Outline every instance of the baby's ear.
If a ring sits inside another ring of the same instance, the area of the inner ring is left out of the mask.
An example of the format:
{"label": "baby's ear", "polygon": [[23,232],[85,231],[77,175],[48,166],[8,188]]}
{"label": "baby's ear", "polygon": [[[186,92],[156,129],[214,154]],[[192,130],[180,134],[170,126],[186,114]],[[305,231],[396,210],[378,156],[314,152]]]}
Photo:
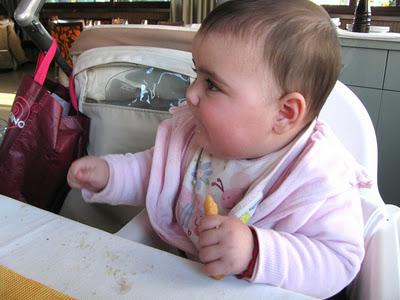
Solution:
{"label": "baby's ear", "polygon": [[293,129],[302,128],[304,124],[306,115],[307,107],[306,101],[302,94],[297,92],[293,92],[285,95],[279,99],[279,110],[274,126],[274,130],[279,134],[285,133]]}

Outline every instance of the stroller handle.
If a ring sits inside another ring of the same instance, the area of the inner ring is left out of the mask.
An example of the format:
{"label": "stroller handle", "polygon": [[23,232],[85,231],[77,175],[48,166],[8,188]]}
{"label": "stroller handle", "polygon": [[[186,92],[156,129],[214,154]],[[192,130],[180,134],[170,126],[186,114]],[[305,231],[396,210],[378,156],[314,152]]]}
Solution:
{"label": "stroller handle", "polygon": [[[46,0],[22,0],[18,5],[14,13],[14,18],[18,25],[26,32],[33,42],[39,49],[41,51],[47,51],[50,47],[53,38],[51,36],[41,23],[39,19],[39,14]],[[72,72],[71,68],[67,63],[61,55],[60,51],[57,48],[57,52],[55,58],[56,62],[66,74],[69,78]]]}

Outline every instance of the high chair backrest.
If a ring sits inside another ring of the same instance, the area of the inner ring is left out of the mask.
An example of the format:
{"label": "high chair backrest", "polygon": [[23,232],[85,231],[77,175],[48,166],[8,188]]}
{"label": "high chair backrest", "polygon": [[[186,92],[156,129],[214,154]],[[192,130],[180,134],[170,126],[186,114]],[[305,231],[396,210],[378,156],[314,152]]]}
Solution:
{"label": "high chair backrest", "polygon": [[374,127],[367,111],[356,95],[347,87],[338,80],[335,86],[322,109],[319,118],[328,123],[339,139],[360,164],[366,168],[371,176],[377,177],[378,156],[377,143]]}
{"label": "high chair backrest", "polygon": [[[393,299],[400,299],[400,208],[393,205],[385,205],[380,196],[377,186],[371,189],[365,189],[361,194],[365,223],[364,235],[365,239],[365,256],[359,273],[349,288],[347,294],[349,299],[356,300]],[[366,109],[356,95],[342,83],[338,81],[327,100],[320,114],[319,118],[329,124],[339,139],[358,162],[366,168],[370,175],[377,179],[377,169],[378,161],[377,142],[374,127]]]}

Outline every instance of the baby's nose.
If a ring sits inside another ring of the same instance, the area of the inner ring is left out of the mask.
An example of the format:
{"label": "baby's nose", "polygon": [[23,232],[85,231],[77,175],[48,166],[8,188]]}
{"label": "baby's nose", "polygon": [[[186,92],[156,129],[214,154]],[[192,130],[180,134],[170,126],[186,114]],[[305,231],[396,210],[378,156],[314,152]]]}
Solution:
{"label": "baby's nose", "polygon": [[197,106],[199,103],[199,98],[196,92],[195,85],[195,83],[193,83],[187,88],[186,95],[187,102],[190,102],[191,105]]}

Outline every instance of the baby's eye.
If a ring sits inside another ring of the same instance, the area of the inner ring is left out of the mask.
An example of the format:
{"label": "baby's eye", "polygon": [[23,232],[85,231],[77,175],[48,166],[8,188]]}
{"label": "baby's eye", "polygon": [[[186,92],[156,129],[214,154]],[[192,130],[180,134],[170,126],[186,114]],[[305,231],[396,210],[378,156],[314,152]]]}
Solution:
{"label": "baby's eye", "polygon": [[219,91],[218,87],[209,79],[206,80],[207,84],[207,89],[211,91]]}

